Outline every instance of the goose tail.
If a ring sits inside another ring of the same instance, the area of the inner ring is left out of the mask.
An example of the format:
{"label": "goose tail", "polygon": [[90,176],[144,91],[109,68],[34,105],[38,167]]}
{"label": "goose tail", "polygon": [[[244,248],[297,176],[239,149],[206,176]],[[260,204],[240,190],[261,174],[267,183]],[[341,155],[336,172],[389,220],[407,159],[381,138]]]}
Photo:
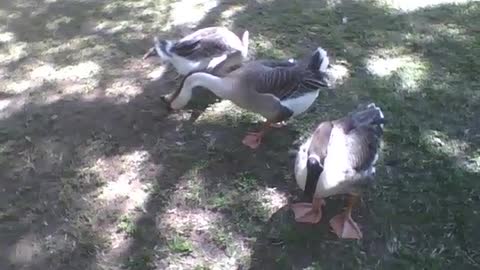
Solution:
{"label": "goose tail", "polygon": [[243,43],[242,55],[245,59],[246,58],[248,54],[249,40],[249,31],[247,30],[243,33],[242,38],[242,45]]}
{"label": "goose tail", "polygon": [[370,103],[362,109],[359,110],[353,113],[352,112],[351,118],[353,121],[354,126],[359,126],[370,125],[379,127],[382,132],[383,130],[384,125],[385,121],[385,118],[383,112],[379,106],[378,106],[374,103]]}
{"label": "goose tail", "polygon": [[171,50],[173,46],[173,42],[168,40],[161,40],[157,38],[159,37],[155,37],[154,40],[154,47],[156,52],[161,59],[165,61],[169,61],[172,57],[173,56]]}

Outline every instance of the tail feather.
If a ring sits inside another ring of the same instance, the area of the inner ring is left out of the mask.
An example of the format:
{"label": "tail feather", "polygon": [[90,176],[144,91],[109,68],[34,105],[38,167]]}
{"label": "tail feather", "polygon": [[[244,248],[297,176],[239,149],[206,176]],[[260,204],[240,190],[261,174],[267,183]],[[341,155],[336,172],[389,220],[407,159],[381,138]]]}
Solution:
{"label": "tail feather", "polygon": [[245,59],[246,58],[248,54],[249,40],[249,31],[247,30],[243,33],[242,38],[242,45],[243,43],[242,55]]}
{"label": "tail feather", "polygon": [[379,126],[383,131],[383,126],[385,122],[385,118],[383,112],[380,107],[376,106],[375,103],[370,103],[363,109],[355,112],[351,114],[351,118],[353,121],[354,126],[371,125],[375,125]]}
{"label": "tail feather", "polygon": [[325,72],[326,72],[330,62],[326,51],[323,48],[319,47],[318,46],[317,51],[319,52],[320,60],[321,58],[321,63],[319,69],[320,71]]}

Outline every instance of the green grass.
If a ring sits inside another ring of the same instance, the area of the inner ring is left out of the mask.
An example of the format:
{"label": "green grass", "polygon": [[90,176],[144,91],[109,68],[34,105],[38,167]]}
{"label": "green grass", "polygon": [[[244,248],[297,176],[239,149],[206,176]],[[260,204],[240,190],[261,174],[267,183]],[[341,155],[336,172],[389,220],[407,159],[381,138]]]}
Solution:
{"label": "green grass", "polygon": [[186,238],[178,235],[175,235],[168,243],[168,245],[171,251],[175,253],[187,254],[193,251],[193,247],[191,242]]}
{"label": "green grass", "polygon": [[[0,249],[22,248],[19,243],[41,247],[23,267],[35,266],[52,269],[107,269],[121,265],[127,269],[237,269],[449,269],[475,269],[480,267],[480,233],[476,230],[480,224],[480,135],[480,80],[477,73],[480,68],[480,4],[476,2],[439,5],[402,13],[376,1],[338,1],[335,5],[316,0],[226,1],[208,13],[200,25],[210,26],[211,21],[221,23],[222,12],[233,6],[245,6],[229,18],[233,30],[250,30],[251,46],[256,58],[302,57],[318,46],[324,47],[332,57],[332,63],[348,67],[348,76],[335,88],[335,97],[322,92],[311,110],[290,122],[288,127],[271,132],[258,150],[252,151],[240,144],[245,132],[257,128],[257,115],[201,98],[194,101],[193,107],[210,107],[193,123],[177,114],[165,115],[157,96],[175,86],[171,82],[149,90],[147,74],[159,64],[145,64],[139,59],[150,44],[151,35],[178,36],[177,30],[160,30],[173,19],[174,1],[99,1],[92,3],[73,1],[38,4],[27,0],[0,7],[0,21],[5,22],[0,47],[0,78],[6,90],[0,90],[0,98],[20,104],[24,98],[27,105],[0,118],[0,191],[0,230],[8,232],[0,237]],[[364,239],[357,241],[338,240],[329,230],[327,221],[345,205],[341,198],[329,198],[322,222],[314,227],[295,223],[286,203],[297,199],[301,194],[292,176],[293,163],[288,154],[293,142],[307,136],[319,122],[340,117],[368,101],[381,106],[388,120],[375,185],[367,192],[354,216],[364,232]],[[94,62],[100,71],[85,75],[87,79],[72,79],[76,74],[61,73],[86,61]],[[11,258],[0,255],[0,269],[10,269]],[[44,15],[14,18],[20,11],[28,14],[46,9]],[[98,32],[87,32],[90,19],[98,28]],[[145,158],[135,159],[136,150],[145,153]],[[118,244],[118,232],[129,236]],[[147,183],[145,202],[140,191]],[[54,67],[56,76],[49,76],[49,66]],[[177,219],[170,225],[166,217]],[[15,39],[8,41],[10,31]],[[56,78],[67,75],[70,80]]]}
{"label": "green grass", "polygon": [[123,232],[127,235],[129,236],[133,236],[137,231],[137,230],[135,222],[131,217],[127,216],[123,216],[120,218],[120,222],[118,226],[118,230],[121,232]]}

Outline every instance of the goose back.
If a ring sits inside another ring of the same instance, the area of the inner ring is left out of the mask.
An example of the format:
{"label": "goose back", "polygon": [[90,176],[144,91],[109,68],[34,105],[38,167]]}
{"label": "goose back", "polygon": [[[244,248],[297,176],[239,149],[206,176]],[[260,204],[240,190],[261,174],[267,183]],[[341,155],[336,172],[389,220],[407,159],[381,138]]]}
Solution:
{"label": "goose back", "polygon": [[[304,112],[307,108],[311,106],[318,95],[320,87],[328,85],[327,79],[324,73],[317,74],[313,71],[298,63],[292,61],[258,60],[244,64],[243,66],[229,74],[228,77],[235,79],[237,83],[234,87],[239,90],[237,94],[237,99],[238,105],[257,112],[261,114],[268,119],[273,118],[283,120],[293,115],[297,115]],[[266,115],[270,112],[283,112],[276,116],[270,115]]]}
{"label": "goose back", "polygon": [[201,29],[186,36],[173,44],[171,52],[185,58],[195,61],[207,58],[217,57],[227,53],[231,53],[235,51],[243,51],[243,46],[242,41],[234,33],[227,29],[222,27],[210,27]]}
{"label": "goose back", "polygon": [[378,152],[383,132],[383,125],[384,117],[382,111],[372,103],[366,109],[353,113],[348,116],[333,122],[333,126],[328,147],[328,153],[325,162],[325,178],[332,183],[346,181],[357,181],[366,179],[371,177],[375,172],[374,166],[378,158]]}

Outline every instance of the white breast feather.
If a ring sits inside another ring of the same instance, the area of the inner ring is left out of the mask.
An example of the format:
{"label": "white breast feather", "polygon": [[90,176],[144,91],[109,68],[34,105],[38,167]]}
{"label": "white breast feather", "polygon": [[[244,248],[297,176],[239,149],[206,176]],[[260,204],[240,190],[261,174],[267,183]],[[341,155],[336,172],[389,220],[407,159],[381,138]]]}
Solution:
{"label": "white breast feather", "polygon": [[200,70],[206,68],[208,64],[209,60],[205,61],[205,60],[198,61],[194,61],[186,59],[185,58],[174,55],[170,61],[173,66],[174,66],[178,73],[185,75],[192,71],[196,70]]}
{"label": "white breast feather", "polygon": [[308,140],[301,145],[297,154],[296,160],[295,163],[295,170],[294,168],[296,181],[299,187],[303,190],[305,189],[306,180],[307,174],[307,170],[308,150],[312,141],[312,137],[311,136]]}
{"label": "white breast feather", "polygon": [[[325,160],[324,168],[321,186],[326,190],[334,188],[349,177],[351,173],[351,171],[348,165],[345,161],[348,160],[348,151],[347,146],[345,142],[345,135],[342,130],[338,128],[334,128],[332,131],[328,148],[328,154]],[[334,151],[329,150],[334,148]]]}

